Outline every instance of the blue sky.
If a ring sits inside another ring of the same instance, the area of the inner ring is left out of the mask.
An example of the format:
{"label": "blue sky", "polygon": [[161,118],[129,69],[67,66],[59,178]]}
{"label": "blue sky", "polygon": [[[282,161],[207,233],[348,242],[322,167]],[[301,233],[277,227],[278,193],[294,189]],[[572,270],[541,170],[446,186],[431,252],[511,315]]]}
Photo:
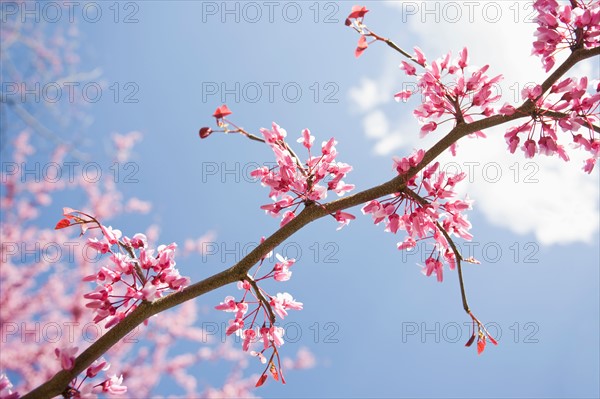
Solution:
{"label": "blue sky", "polygon": [[[470,305],[478,317],[498,332],[500,344],[478,357],[474,348],[463,348],[469,336],[455,272],[447,272],[442,284],[419,273],[424,249],[415,254],[400,253],[394,245],[404,237],[391,235],[352,208],[358,219],[339,232],[335,220],[319,220],[292,237],[279,251],[298,258],[291,281],[268,289],[289,292],[305,306],[285,319],[302,333],[297,342],[284,344],[283,351],[293,355],[302,345],[311,349],[317,357],[316,369],[288,373],[286,386],[270,382],[256,393],[269,397],[595,397],[599,396],[599,320],[598,171],[584,176],[578,158],[568,163],[555,159],[525,160],[522,154],[508,155],[500,129],[489,133],[490,139],[461,142],[458,158],[441,160],[475,166],[475,172],[461,189],[477,201],[470,215],[475,236],[472,253],[483,264],[464,266]],[[416,147],[426,148],[448,128],[445,124],[425,142],[418,142],[418,124],[411,114],[413,104],[396,104],[391,96],[407,82],[398,67],[401,58],[383,45],[373,45],[358,60],[353,55],[358,36],[342,24],[354,2],[275,2],[272,10],[264,3],[152,1],[120,4],[118,17],[108,3],[100,3],[104,15],[95,24],[80,18],[82,69],[102,68],[102,80],[138,102],[114,101],[114,91],[104,90],[102,99],[87,108],[94,121],[83,133],[90,153],[107,146],[110,132],[140,131],[145,134],[132,159],[139,165],[138,184],[121,184],[124,193],[152,201],[154,209],[147,217],[110,221],[131,234],[157,222],[163,243],[214,232],[219,249],[215,254],[187,258],[179,263],[181,272],[196,281],[237,261],[246,245],[274,232],[279,222],[258,208],[269,202],[267,190],[247,176],[253,165],[274,162],[268,147],[238,137],[214,135],[200,142],[196,133],[201,126],[213,126],[212,111],[224,101],[235,112],[230,119],[254,132],[277,121],[293,139],[307,126],[319,142],[336,136],[340,160],[355,166],[346,180],[361,190],[393,178],[392,155],[407,156]],[[469,20],[465,4],[457,2],[461,15],[437,2],[425,13],[421,2],[368,3],[367,25],[409,51],[416,44],[431,58],[469,46],[474,65],[491,64],[491,74],[505,73],[504,95],[510,97],[512,86],[543,79],[540,60],[528,58],[534,25],[524,22],[531,11],[523,2],[503,3],[498,15],[475,9]],[[210,309],[228,295],[238,294],[232,285],[198,299],[209,322],[226,322],[229,316]],[[591,63],[580,70],[598,77],[598,66]],[[224,377],[216,373],[202,378],[217,381]],[[500,169],[501,179],[488,174]],[[168,385],[158,394],[169,395]]]}

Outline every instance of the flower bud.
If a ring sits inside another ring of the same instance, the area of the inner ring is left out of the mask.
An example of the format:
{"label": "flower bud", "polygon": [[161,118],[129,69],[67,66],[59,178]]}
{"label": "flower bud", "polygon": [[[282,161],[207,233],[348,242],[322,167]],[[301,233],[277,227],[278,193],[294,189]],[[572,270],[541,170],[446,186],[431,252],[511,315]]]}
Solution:
{"label": "flower bud", "polygon": [[207,138],[213,131],[212,130],[210,127],[202,127],[199,131],[199,135],[201,139]]}

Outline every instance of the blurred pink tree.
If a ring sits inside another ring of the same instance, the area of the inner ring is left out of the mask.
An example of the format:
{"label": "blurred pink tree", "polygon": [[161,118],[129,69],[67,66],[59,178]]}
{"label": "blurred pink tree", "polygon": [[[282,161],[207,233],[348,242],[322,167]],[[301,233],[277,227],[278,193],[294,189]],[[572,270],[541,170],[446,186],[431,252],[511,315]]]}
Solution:
{"label": "blurred pink tree", "polygon": [[[0,25],[2,71],[1,134],[2,167],[0,195],[0,329],[2,336],[0,355],[0,398],[11,398],[30,391],[53,377],[61,368],[70,366],[70,356],[78,348],[83,349],[109,330],[93,322],[85,295],[91,288],[85,277],[95,274],[104,263],[87,241],[74,231],[57,230],[43,218],[56,213],[60,203],[78,201],[77,205],[103,221],[115,220],[125,213],[149,213],[153,204],[138,198],[127,198],[119,189],[118,180],[109,172],[97,179],[93,169],[88,175],[75,168],[93,158],[87,153],[85,129],[90,123],[86,101],[65,97],[57,101],[36,97],[35,87],[64,87],[64,82],[92,82],[101,77],[100,69],[81,71],[77,24],[53,24],[28,20],[24,23],[16,15]],[[243,351],[196,326],[198,310],[194,300],[148,321],[152,328],[135,328],[122,340],[96,361],[85,376],[73,381],[63,393],[68,396],[94,397],[96,393],[115,394],[134,392],[136,397],[149,397],[160,382],[170,378],[186,396],[225,397],[251,397],[257,376],[244,377],[243,373],[249,362]],[[127,163],[136,143],[142,139],[142,133],[112,134],[112,147],[101,160],[96,154],[92,160],[97,164]],[[232,364],[231,373],[222,386],[213,387],[199,384],[197,366],[224,360]],[[308,350],[300,349],[298,359],[284,359],[291,368],[311,367],[314,360]],[[211,239],[211,233],[186,240],[184,255],[201,251],[203,242]],[[198,351],[175,355],[172,350],[176,342],[192,342]],[[143,233],[150,245],[158,240],[159,228],[153,224]]]}

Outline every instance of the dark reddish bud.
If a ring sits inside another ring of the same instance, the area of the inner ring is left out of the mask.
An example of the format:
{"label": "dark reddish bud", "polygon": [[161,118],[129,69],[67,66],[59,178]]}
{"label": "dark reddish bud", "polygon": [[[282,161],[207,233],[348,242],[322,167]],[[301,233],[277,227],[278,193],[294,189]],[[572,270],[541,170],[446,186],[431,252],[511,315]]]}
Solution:
{"label": "dark reddish bud", "polygon": [[267,374],[263,374],[259,379],[256,384],[255,387],[259,387],[262,386],[267,379],[268,378]]}
{"label": "dark reddish bud", "polygon": [[199,135],[201,139],[207,138],[213,131],[212,130],[210,127],[202,127],[199,131]]}
{"label": "dark reddish bud", "polygon": [[466,347],[470,347],[473,343],[475,339],[476,336],[474,332],[473,334],[470,338],[465,345]]}

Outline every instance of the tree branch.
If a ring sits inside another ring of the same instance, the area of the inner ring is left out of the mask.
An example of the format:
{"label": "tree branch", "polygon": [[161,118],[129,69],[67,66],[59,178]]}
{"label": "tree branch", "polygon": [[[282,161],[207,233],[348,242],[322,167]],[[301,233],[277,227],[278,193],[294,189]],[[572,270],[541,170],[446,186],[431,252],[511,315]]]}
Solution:
{"label": "tree branch", "polygon": [[[65,390],[69,383],[114,345],[145,320],[154,315],[228,284],[246,279],[248,271],[266,254],[309,223],[337,211],[353,207],[384,196],[402,191],[408,178],[415,175],[457,141],[469,134],[528,116],[534,107],[531,100],[527,100],[512,116],[496,115],[470,123],[458,124],[445,136],[426,152],[421,162],[406,172],[382,184],[344,198],[321,205],[311,204],[306,206],[297,217],[278,230],[232,267],[151,303],[143,303],[78,356],[72,369],[59,371],[53,378],[22,397],[23,399],[38,398],[51,398],[60,394]],[[578,62],[596,55],[600,55],[600,47],[589,50],[575,50],[542,85],[546,92],[559,78]]]}

